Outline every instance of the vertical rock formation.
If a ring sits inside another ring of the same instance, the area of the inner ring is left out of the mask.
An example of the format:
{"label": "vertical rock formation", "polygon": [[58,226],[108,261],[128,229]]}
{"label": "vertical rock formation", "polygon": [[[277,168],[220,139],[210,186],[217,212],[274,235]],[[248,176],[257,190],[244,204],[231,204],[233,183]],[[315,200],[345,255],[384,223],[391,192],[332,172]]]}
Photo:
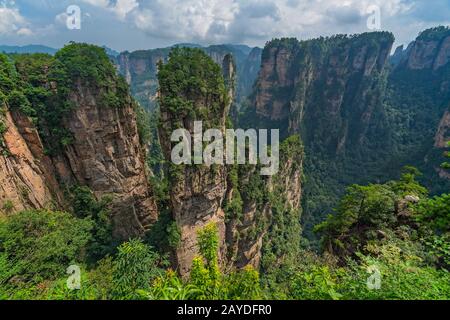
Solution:
{"label": "vertical rock formation", "polygon": [[368,143],[366,135],[372,124],[377,120],[373,113],[379,113],[381,99],[380,95],[386,61],[393,43],[393,35],[386,33],[356,35],[350,38],[343,36],[299,42],[295,39],[287,39],[275,40],[268,44],[264,50],[261,70],[256,86],[254,100],[255,112],[262,122],[285,128],[285,136],[300,131],[306,145],[319,144],[333,155],[349,147]]}
{"label": "vertical rock formation", "polygon": [[[129,94],[127,85],[117,76],[114,68],[103,50],[97,47],[83,44],[71,44],[62,49],[53,57],[40,55],[16,57],[16,71],[9,74],[11,83],[17,83],[13,98],[7,98],[15,103],[6,114],[6,131],[2,133],[2,154],[0,158],[0,175],[2,182],[0,189],[0,201],[11,200],[15,210],[46,207],[51,204],[58,209],[70,209],[70,202],[63,198],[63,193],[70,192],[72,186],[88,186],[98,199],[107,195],[113,198],[112,210],[115,236],[123,240],[142,235],[157,218],[158,213],[146,172],[144,153],[140,144],[134,101]],[[35,94],[30,101],[22,92],[25,88]],[[29,117],[37,124],[37,131]]]}
{"label": "vertical rock formation", "polygon": [[[300,229],[299,224],[302,186],[303,149],[298,135],[288,139],[282,143],[280,173],[272,177],[261,176],[260,165],[213,165],[195,164],[171,165],[169,171],[171,206],[172,213],[181,232],[181,240],[176,253],[178,269],[183,276],[189,273],[192,261],[197,253],[197,232],[211,222],[217,224],[220,232],[220,258],[223,266],[234,268],[242,268],[249,265],[259,268],[262,262],[280,264],[284,257],[292,253],[299,244]],[[194,121],[203,121],[203,130],[215,128],[224,134],[227,114],[233,97],[234,64],[230,55],[226,55],[222,64],[222,72],[217,64],[198,49],[177,49],[172,52],[167,65],[161,65],[159,74],[161,119],[160,137],[166,159],[170,161],[172,148],[171,135],[174,130],[184,127],[194,138]]]}
{"label": "vertical rock formation", "polygon": [[57,172],[62,182],[68,185],[78,184],[88,186],[98,198],[108,195],[113,196],[114,205],[113,210],[116,237],[125,239],[129,237],[142,235],[156,220],[158,215],[157,208],[148,182],[143,151],[140,144],[133,104],[129,97],[118,107],[103,105],[100,100],[101,92],[95,92],[92,88],[79,84],[76,89],[70,95],[70,101],[77,107],[65,117],[63,123],[73,137],[73,142],[65,148],[63,155],[55,157]]}
{"label": "vertical rock formation", "polygon": [[[254,90],[252,103],[240,120],[241,125],[280,129],[283,138],[299,133],[304,143],[307,156],[305,164],[307,179],[305,186],[305,194],[311,197],[306,200],[304,220],[308,230],[320,219],[320,215],[330,211],[345,185],[353,183],[363,183],[378,176],[375,172],[387,164],[374,163],[372,154],[376,152],[381,158],[388,153],[390,131],[383,105],[383,100],[387,73],[386,64],[394,39],[392,34],[383,32],[350,36],[337,36],[300,42],[295,39],[284,39],[274,40],[267,44],[262,55],[262,65]],[[361,175],[361,170],[367,174]]]}
{"label": "vertical rock formation", "polygon": [[29,120],[17,111],[14,118],[10,111],[5,111],[4,118],[4,122],[6,129],[0,140],[3,140],[0,150],[0,212],[7,213],[14,211],[19,211],[27,209],[50,208],[62,205],[62,193],[56,181],[51,167],[49,167],[50,159],[44,155],[44,150],[37,131]]}
{"label": "vertical rock formation", "polygon": [[398,148],[396,162],[402,164],[406,163],[416,165],[424,174],[425,184],[430,188],[432,193],[443,193],[450,187],[450,182],[439,178],[448,178],[449,174],[440,168],[440,164],[445,160],[443,154],[446,142],[450,139],[448,132],[448,107],[450,103],[450,84],[448,76],[450,71],[450,29],[443,27],[439,27],[426,30],[419,35],[409,46],[402,59],[391,72],[388,83],[390,94],[387,98],[387,104],[399,117],[392,122],[393,130],[396,134],[395,144]]}
{"label": "vertical rock formation", "polygon": [[227,219],[227,227],[226,231],[228,250],[228,264],[240,268],[250,265],[258,269],[261,265],[264,269],[275,268],[287,256],[295,253],[300,243],[300,218],[301,208],[303,164],[304,157],[302,145],[299,136],[295,135],[282,142],[280,152],[280,170],[275,176],[261,176],[259,166],[246,165],[233,167],[229,173],[227,194],[224,206]]}
{"label": "vertical rock formation", "polygon": [[[159,74],[160,92],[160,110],[161,114],[160,139],[166,159],[171,163],[171,152],[172,148],[171,135],[174,130],[184,128],[192,135],[194,134],[194,121],[202,121],[204,130],[211,128],[218,129],[225,135],[225,122],[231,101],[225,85],[220,67],[201,51],[197,49],[176,49],[170,54],[169,62],[165,65],[161,65]],[[222,204],[226,190],[226,167],[219,165],[208,166],[200,163],[193,165],[188,164],[182,165],[170,164],[169,177],[171,194],[170,199],[172,214],[181,232],[181,240],[176,252],[176,258],[179,271],[184,277],[190,270],[193,258],[197,255],[197,232],[210,223],[214,223],[218,225],[221,251],[225,248],[224,244],[225,234],[225,220]],[[222,251],[219,259],[223,259],[224,254]]]}
{"label": "vertical rock formation", "polygon": [[164,49],[142,50],[131,52],[122,52],[116,59],[116,64],[119,71],[125,78],[130,86],[132,95],[148,110],[153,111],[156,106],[157,92],[158,88],[157,75],[157,64],[161,61],[166,61],[170,50],[168,48]]}

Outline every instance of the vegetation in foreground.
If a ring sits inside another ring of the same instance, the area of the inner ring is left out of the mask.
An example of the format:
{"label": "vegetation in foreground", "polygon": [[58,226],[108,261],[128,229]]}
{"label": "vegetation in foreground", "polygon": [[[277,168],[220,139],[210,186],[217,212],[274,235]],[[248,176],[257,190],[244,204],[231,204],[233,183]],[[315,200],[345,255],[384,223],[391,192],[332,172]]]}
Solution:
{"label": "vegetation in foreground", "polygon": [[[322,235],[323,252],[317,253],[299,245],[288,259],[279,263],[280,267],[261,274],[251,267],[229,271],[221,270],[218,257],[218,234],[215,224],[209,225],[198,234],[199,256],[194,259],[192,271],[188,279],[181,279],[175,270],[169,269],[168,256],[152,247],[146,241],[135,239],[119,244],[114,243],[108,225],[108,200],[97,202],[85,187],[74,191],[74,212],[28,211],[5,215],[0,222],[0,299],[161,299],[165,300],[178,299],[370,299],[450,299],[450,194],[432,198],[427,197],[427,190],[418,184],[415,178],[418,173],[414,168],[407,168],[399,181],[392,181],[382,185],[350,186],[333,215],[315,229]],[[81,269],[80,290],[70,290],[67,285],[73,277],[65,273],[69,265],[79,265]],[[379,289],[369,289],[368,285],[379,272],[381,282]]]}

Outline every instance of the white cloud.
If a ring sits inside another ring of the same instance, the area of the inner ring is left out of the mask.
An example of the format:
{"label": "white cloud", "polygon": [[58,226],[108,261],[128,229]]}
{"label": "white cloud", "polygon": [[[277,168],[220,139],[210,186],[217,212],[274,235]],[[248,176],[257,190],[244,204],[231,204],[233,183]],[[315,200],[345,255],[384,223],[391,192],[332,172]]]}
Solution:
{"label": "white cloud", "polygon": [[306,37],[339,33],[353,33],[367,31],[367,8],[372,5],[377,5],[381,8],[382,19],[389,19],[397,15],[401,15],[409,11],[413,5],[412,0],[263,0],[141,0],[138,6],[134,7],[131,15],[136,27],[154,37],[187,41],[217,42],[226,41],[254,41],[269,40],[273,37],[289,36]]}
{"label": "white cloud", "polygon": [[30,35],[32,34],[31,30],[27,28],[28,24],[27,20],[22,16],[17,8],[12,8],[5,6],[0,6],[0,35],[7,35],[11,34],[24,35]]}
{"label": "white cloud", "polygon": [[107,0],[81,0],[81,1],[91,5],[97,7],[103,8],[114,13],[120,20],[124,20],[128,14],[139,6],[138,0],[117,0],[113,1]]}
{"label": "white cloud", "polygon": [[[177,42],[196,42],[201,44],[216,43],[242,43],[261,46],[267,41],[275,37],[294,37],[304,39],[341,33],[351,34],[369,31],[366,23],[369,16],[367,8],[372,5],[378,5],[381,10],[381,29],[394,32],[399,43],[405,44],[410,41],[423,29],[441,24],[450,24],[450,6],[448,0],[427,1],[423,0],[58,0],[15,0],[16,5],[9,6],[28,10],[6,9],[1,5],[5,0],[0,0],[0,7],[3,11],[0,17],[0,33],[4,39],[26,35],[32,30],[36,37],[43,27],[51,23],[54,27],[51,36],[43,36],[43,40],[55,43],[63,43],[73,39],[103,43],[108,43],[122,49],[131,49],[170,45]],[[63,13],[69,4],[80,5],[84,21],[82,31],[77,34],[68,32],[61,24],[65,24],[67,16]],[[25,12],[32,25],[19,14]],[[46,7],[36,3],[47,3]],[[91,18],[87,19],[89,13]]]}
{"label": "white cloud", "polygon": [[109,6],[110,2],[109,0],[81,0],[81,1],[91,5],[99,7],[106,8]]}
{"label": "white cloud", "polygon": [[116,4],[115,5],[112,9],[121,20],[125,19],[127,15],[139,6],[138,2],[135,0],[117,0]]}
{"label": "white cloud", "polygon": [[176,0],[156,0],[141,4],[142,9],[134,12],[133,16],[136,27],[155,37],[189,41],[196,40],[219,40],[227,37],[227,32],[230,25],[234,20],[238,10],[238,5],[235,0],[186,0],[182,1]]}

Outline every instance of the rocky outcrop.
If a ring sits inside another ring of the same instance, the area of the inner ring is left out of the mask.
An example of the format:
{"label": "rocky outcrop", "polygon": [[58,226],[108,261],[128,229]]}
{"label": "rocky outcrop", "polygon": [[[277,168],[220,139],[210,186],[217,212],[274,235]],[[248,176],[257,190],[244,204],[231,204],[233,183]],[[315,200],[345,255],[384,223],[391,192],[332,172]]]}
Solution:
{"label": "rocky outcrop", "polygon": [[[16,211],[25,209],[50,207],[54,209],[71,210],[70,195],[73,186],[88,186],[98,199],[111,195],[113,202],[111,206],[115,238],[120,239],[142,236],[157,219],[158,211],[148,179],[143,150],[140,143],[135,109],[137,105],[128,93],[128,88],[117,76],[114,68],[106,55],[100,48],[82,44],[71,44],[63,49],[55,58],[27,57],[33,63],[33,67],[28,63],[17,65],[17,72],[24,81],[31,77],[30,73],[39,74],[39,80],[24,84],[42,94],[34,97],[33,104],[23,96],[11,111],[5,112],[6,130],[1,136],[0,175],[2,183],[0,187],[0,201],[5,202]],[[57,64],[57,72],[63,72],[65,76],[51,81],[45,77]],[[25,111],[34,116],[33,122],[25,115]],[[33,124],[38,123],[38,131]]]}
{"label": "rocky outcrop", "polygon": [[[435,142],[434,146],[440,150],[448,148],[448,144],[450,141],[450,111],[447,110],[444,114],[440,122],[435,138]],[[441,167],[435,167],[440,177],[450,180],[450,171]]]}
{"label": "rocky outcrop", "polygon": [[[267,264],[271,264],[275,268],[286,256],[294,253],[298,248],[301,233],[300,226],[301,202],[303,191],[303,170],[304,152],[299,136],[293,136],[282,142],[280,153],[280,170],[277,175],[265,177],[260,176],[258,166],[245,166],[238,169],[238,183],[232,179],[228,179],[228,188],[225,207],[227,215],[227,226],[228,263],[232,266],[240,268],[250,265],[257,269],[261,267],[267,268]],[[276,261],[272,261],[270,257],[275,257]]]}
{"label": "rocky outcrop", "polygon": [[[450,118],[448,107],[450,100],[450,83],[448,79],[448,73],[450,69],[450,29],[443,27],[424,30],[410,45],[401,62],[391,72],[388,83],[391,94],[388,98],[388,104],[405,119],[414,119],[414,122],[404,121],[394,122],[393,127],[399,138],[396,144],[401,146],[405,158],[412,157],[418,160],[413,164],[429,175],[427,186],[437,193],[445,192],[448,188],[448,182],[439,178],[450,178],[449,173],[441,168],[441,163],[445,160],[442,149],[446,147],[446,143],[450,138],[449,134]],[[430,183],[438,179],[439,183]]]}
{"label": "rocky outcrop", "polygon": [[165,49],[142,50],[131,52],[122,52],[115,60],[118,70],[126,79],[128,84],[130,85],[132,95],[145,107],[152,112],[156,106],[157,92],[158,88],[157,75],[157,66],[160,61],[167,61],[168,55],[170,50],[167,48]]}
{"label": "rocky outcrop", "polygon": [[113,196],[113,213],[116,237],[124,239],[141,235],[157,220],[158,214],[157,208],[148,182],[143,151],[140,145],[136,122],[136,117],[131,98],[127,100],[126,104],[119,107],[101,105],[99,98],[102,92],[95,92],[92,88],[79,84],[71,94],[70,99],[76,107],[64,120],[64,127],[68,129],[73,137],[73,143],[68,146],[62,155],[55,157],[55,165],[58,175],[63,183],[67,185],[78,184],[88,186],[99,199],[107,195]]}
{"label": "rocky outcrop", "polygon": [[1,152],[0,157],[0,212],[7,213],[29,209],[48,208],[57,207],[63,205],[62,198],[62,193],[56,181],[52,171],[50,159],[44,155],[44,149],[36,129],[29,120],[18,112],[14,112],[14,117],[10,111],[6,111],[4,117],[7,130],[3,133],[3,147],[0,147]]}
{"label": "rocky outcrop", "polygon": [[447,145],[450,140],[450,111],[446,111],[443,116],[438,127],[437,132],[435,138],[435,147],[438,148],[445,148],[449,147]]}
{"label": "rocky outcrop", "polygon": [[356,36],[349,38],[344,36],[300,42],[295,39],[274,40],[264,48],[262,66],[256,86],[254,103],[256,114],[266,122],[271,122],[279,126],[289,128],[284,134],[301,133],[306,145],[318,144],[335,153],[343,152],[347,146],[361,145],[367,141],[367,130],[372,124],[381,102],[380,93],[384,69],[393,43],[393,35],[386,33],[375,33]]}
{"label": "rocky outcrop", "polygon": [[[383,164],[374,164],[371,155],[375,152],[381,157],[388,154],[390,129],[383,103],[387,74],[387,62],[394,40],[393,35],[385,32],[379,32],[350,36],[338,36],[302,41],[290,38],[272,40],[265,46],[262,56],[262,66],[254,90],[252,102],[242,117],[241,122],[251,122],[250,126],[279,129],[283,138],[296,134],[300,135],[305,146],[305,152],[308,156],[305,163],[306,182],[303,186],[306,195],[304,218],[307,230],[311,230],[320,215],[331,210],[346,185],[353,183],[365,183],[372,179],[371,174],[381,168]],[[371,172],[366,175],[354,174],[360,170]],[[325,186],[319,193],[317,186]],[[307,236],[313,236],[311,232]]]}
{"label": "rocky outcrop", "polygon": [[431,29],[424,32],[410,45],[408,54],[406,60],[406,64],[409,69],[414,70],[431,69],[436,70],[446,65],[450,60],[450,36],[440,36],[437,34],[441,30]]}
{"label": "rocky outcrop", "polygon": [[[160,108],[161,116],[159,134],[166,161],[171,162],[172,143],[171,138],[172,132],[177,129],[184,128],[194,137],[194,121],[202,121],[204,131],[208,128],[219,129],[225,136],[225,121],[231,102],[229,95],[230,91],[226,88],[220,68],[199,50],[190,50],[186,51],[175,51],[177,62],[181,61],[188,65],[195,65],[195,68],[176,69],[180,66],[167,64],[162,68],[167,69],[160,74]],[[169,171],[170,191],[170,205],[173,216],[181,233],[181,240],[176,250],[176,264],[181,275],[185,276],[190,272],[192,261],[198,253],[197,240],[197,233],[210,223],[214,223],[218,226],[221,252],[218,258],[223,262],[225,254],[225,216],[222,206],[227,187],[226,181],[227,175],[225,166],[221,165],[192,164],[176,165],[171,163]],[[186,87],[182,85],[174,87],[172,76],[181,72],[186,72],[181,78],[194,79],[203,84],[203,88]],[[228,74],[232,75],[231,61],[227,59],[224,64],[227,66]],[[172,105],[173,101],[177,101],[177,105]],[[186,109],[182,106],[193,106]]]}

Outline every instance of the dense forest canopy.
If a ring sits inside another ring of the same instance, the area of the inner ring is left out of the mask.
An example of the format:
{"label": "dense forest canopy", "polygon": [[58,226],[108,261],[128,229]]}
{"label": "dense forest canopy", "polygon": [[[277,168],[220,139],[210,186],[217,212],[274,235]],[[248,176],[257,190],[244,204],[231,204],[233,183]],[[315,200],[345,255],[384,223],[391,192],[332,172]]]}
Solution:
{"label": "dense forest canopy", "polygon": [[[227,196],[222,203],[225,224],[233,223],[245,230],[237,240],[261,240],[261,266],[223,265],[221,231],[217,223],[211,222],[196,232],[196,252],[189,275],[182,277],[174,267],[173,258],[180,244],[182,231],[172,213],[174,199],[170,194],[174,177],[182,171],[164,162],[160,145],[146,153],[147,165],[154,171],[147,176],[159,209],[159,220],[140,237],[133,237],[125,241],[113,236],[113,197],[100,197],[87,186],[77,185],[65,189],[68,202],[64,210],[56,206],[15,212],[12,201],[0,202],[0,299],[113,299],[117,300],[226,299],[450,299],[450,195],[430,184],[431,167],[413,158],[407,160],[424,168],[423,176],[419,169],[408,165],[394,173],[398,178],[383,179],[383,175],[368,173],[371,183],[349,184],[365,169],[371,171],[390,150],[378,155],[370,154],[371,147],[350,148],[336,158],[330,157],[331,134],[307,130],[308,126],[330,123],[307,114],[314,122],[286,135],[281,145],[282,174],[268,179],[254,174],[256,166],[226,167]],[[3,136],[7,129],[7,112],[19,112],[33,121],[49,155],[59,155],[73,143],[72,134],[61,125],[66,115],[78,107],[68,99],[73,91],[83,87],[92,89],[102,108],[119,109],[128,104],[133,105],[141,145],[159,143],[156,130],[161,120],[158,115],[149,115],[130,95],[129,85],[118,73],[103,49],[92,45],[71,43],[52,56],[44,54],[20,55],[0,55],[0,156],[9,157]],[[431,74],[437,82],[422,82],[432,76],[400,67],[388,75],[384,69],[375,70],[372,78],[360,73],[351,74],[345,90],[353,90],[367,101],[389,90],[386,100],[376,102],[374,110],[387,103],[389,114],[376,114],[376,125],[384,124],[384,119],[402,110],[416,120],[406,129],[399,120],[393,143],[403,140],[393,159],[404,159],[408,151],[417,147],[429,152],[419,129],[411,136],[405,131],[424,127],[430,115],[433,123],[446,107],[447,96],[436,92],[439,81],[447,77],[450,65]],[[182,121],[170,123],[173,130],[197,118],[210,120],[210,125],[220,125],[214,115],[231,102],[222,70],[204,51],[194,48],[173,48],[168,55],[168,61],[159,62],[159,102],[171,117],[182,117]],[[273,49],[293,50],[300,60],[294,62],[295,68],[312,70],[315,63],[329,67],[332,54],[342,55],[349,49],[355,59],[361,45],[368,50],[382,50],[392,40],[390,32],[376,35],[338,36],[305,42],[289,39],[272,40],[264,49],[262,60],[268,60]],[[295,209],[285,187],[293,175],[312,180],[305,182],[310,196],[303,207],[321,213],[310,220],[317,242],[315,246],[302,236],[300,209]],[[67,285],[67,267],[78,265],[81,271],[80,290],[71,290]],[[420,34],[418,41],[430,41],[448,34],[448,29],[437,28]],[[323,168],[330,164],[337,175],[355,163],[359,163],[337,184]],[[450,167],[442,153],[430,153],[446,170]],[[253,207],[258,223],[248,226],[249,217],[243,213]],[[406,97],[402,90],[416,85],[415,96]],[[379,276],[380,287],[375,289],[370,281],[374,275]],[[314,54],[315,62],[302,60],[303,53]],[[250,120],[248,109],[241,112],[239,121]],[[335,70],[327,70],[328,80],[338,78]],[[358,103],[347,97],[346,106],[361,107]],[[304,88],[303,83],[294,88],[296,98]],[[204,98],[201,109],[194,103],[198,97]],[[313,103],[322,101],[317,92],[312,95]],[[327,199],[329,192],[338,189],[331,202]],[[367,141],[360,137],[346,136],[351,141]],[[337,127],[324,127],[320,130],[339,131]],[[421,106],[437,106],[427,113]],[[345,118],[341,128],[353,125]],[[282,96],[287,92],[275,92],[274,97]],[[317,91],[327,83],[319,81]],[[225,126],[234,126],[229,117]],[[389,76],[390,86],[384,86]],[[345,191],[339,189],[343,183],[346,187]],[[346,110],[342,115],[352,117]]]}

